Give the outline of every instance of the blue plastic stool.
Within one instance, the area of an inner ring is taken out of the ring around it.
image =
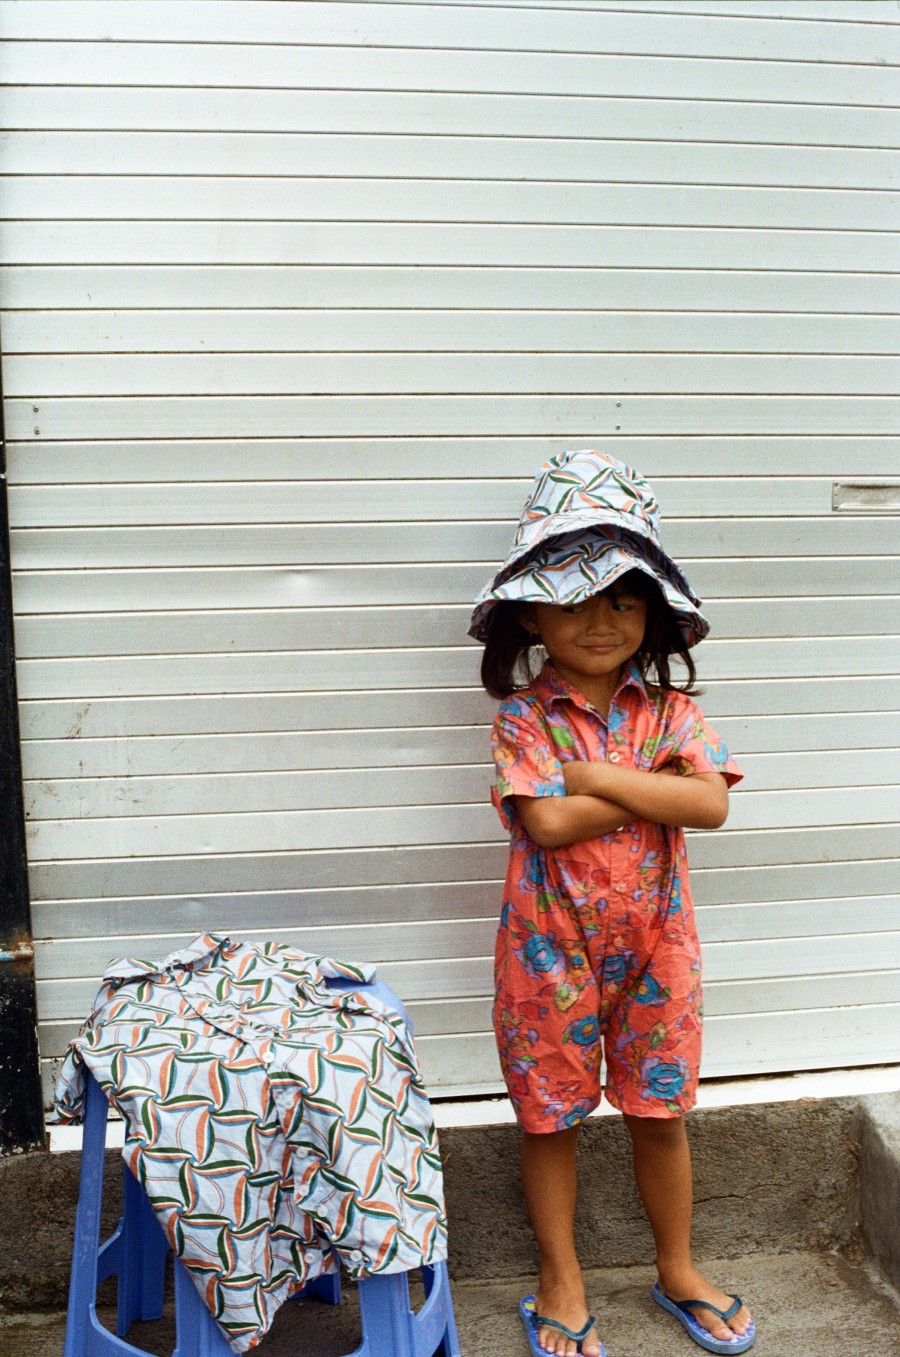
[[[83,1148],[68,1306],[64,1357],[110,1357],[114,1354],[146,1354],[146,1350],[124,1340],[135,1320],[153,1320],[162,1317],[165,1266],[171,1248],[141,1185],[125,1165],[123,1214],[114,1233],[102,1245],[99,1240],[108,1106],[106,1096],[92,1075],[87,1073]],[[456,1330],[446,1262],[421,1268],[427,1300],[416,1314],[409,1305],[408,1272],[374,1275],[357,1282],[363,1341],[348,1357],[461,1357]],[[174,1258],[176,1344],[171,1357],[232,1357],[234,1351],[203,1301],[183,1264]],[[111,1276],[117,1277],[117,1312],[116,1335],[102,1325],[96,1314],[96,1286]],[[341,1301],[340,1275],[334,1272],[309,1282],[296,1296],[318,1298],[335,1305]],[[409,1020],[398,998],[380,980],[364,987],[350,981],[328,982],[336,989],[368,989]]]

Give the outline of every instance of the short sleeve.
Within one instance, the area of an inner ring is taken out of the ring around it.
[[[562,767],[544,721],[532,705],[520,698],[509,698],[501,705],[494,722],[492,733],[492,748],[496,773],[496,784],[492,791],[492,800],[506,828],[512,831],[516,820],[514,808],[509,799],[514,796],[542,797],[566,795]]]
[[[654,760],[654,764],[684,762],[697,774],[716,772],[722,774],[731,788],[744,776],[720,737],[707,721],[697,705],[684,694],[671,693],[665,724],[665,732],[659,743]]]

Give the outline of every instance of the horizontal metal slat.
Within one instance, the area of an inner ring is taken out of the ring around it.
[[[270,46],[269,57],[278,56],[280,45],[336,44],[349,47],[432,49],[447,47],[458,53],[468,48],[501,53],[508,49],[567,54],[600,50],[639,55],[661,51],[674,55],[765,60],[777,40],[779,57],[821,62],[900,63],[897,35],[887,20],[878,26],[831,24],[823,14],[814,28],[785,16],[734,19],[730,13],[700,18],[692,12],[610,10],[599,25],[591,11],[566,8],[537,9],[521,4],[514,5],[515,25],[511,33],[506,8],[492,5],[352,4],[305,3],[301,13],[270,0],[256,0],[250,12],[240,3],[219,3],[215,15],[199,0],[131,0],[125,11],[112,10],[100,0],[83,0],[76,15],[64,0],[45,0],[39,11],[12,9],[6,35],[19,41],[34,39],[170,44],[175,57],[180,45],[211,42]]]
[[[150,657],[97,658],[64,660],[22,660],[17,667],[18,692],[22,700],[75,697],[92,703],[96,698],[154,696],[346,690],[436,688],[448,685],[475,686],[481,653],[470,645],[457,648],[434,649],[309,651]],[[705,679],[797,678],[879,675],[893,674],[900,661],[900,636],[773,639],[750,641],[707,641],[703,647],[702,672]]]
[[[100,363],[93,355],[5,355],[3,361],[4,388],[10,399],[33,394],[49,409],[57,397],[221,396],[235,401],[257,395],[420,394],[427,395],[528,394],[538,391],[559,395],[608,391],[626,394],[711,394],[898,395],[897,366],[894,357],[804,354],[715,354],[499,353],[474,351],[465,353],[393,353],[107,354]]]
[[[508,534],[518,520],[529,483],[492,477],[448,479],[421,475],[418,479],[341,481],[337,492],[331,482],[296,477],[279,481],[182,482],[163,496],[155,483],[27,485],[11,486],[9,496],[12,528],[32,527],[217,525],[266,523],[330,525],[350,522],[435,523],[459,520],[499,520]],[[797,517],[831,513],[832,481],[825,477],[782,476],[778,477],[657,477],[654,487],[667,517],[709,516],[708,536],[727,531],[717,517]],[[220,577],[229,581],[292,578],[284,572],[239,570]],[[340,571],[305,571],[299,579],[341,579]],[[755,556],[765,545],[765,524],[759,524]],[[468,590],[473,567],[457,567]],[[26,599],[20,596],[16,609],[23,611]],[[726,567],[718,565],[705,567],[722,572]],[[424,576],[426,572],[417,566],[414,574]],[[404,602],[400,596],[385,602]],[[447,574],[453,567],[439,567]]]
[[[213,239],[208,221],[105,221],[100,231],[95,221],[5,221],[0,224],[0,248],[7,265],[72,264],[166,265],[191,264],[270,264],[276,258],[284,265],[405,265],[524,266],[579,268],[695,269],[699,257],[712,269],[877,272],[893,273],[897,266],[897,239],[887,232],[842,229],[836,218],[829,229],[702,228],[697,226],[520,224],[383,222],[376,231],[370,222],[351,220],[330,223],[326,232],[317,222],[216,222]]]
[[[594,428],[602,433],[689,435],[733,434],[736,427],[749,434],[890,434],[897,428],[897,399],[885,396],[800,396],[630,395],[610,396],[456,396],[398,395],[69,398],[7,399],[7,430],[14,439],[146,438],[292,436],[298,428],[326,437],[392,434],[396,437],[545,434],[551,427]]]
[[[648,182],[611,183],[555,182],[555,157],[548,151],[546,169],[534,179],[491,180],[452,177],[452,167],[438,178],[220,178],[69,174],[6,176],[3,183],[3,217],[9,221],[236,222],[356,222],[544,224],[556,227],[589,226],[679,227],[866,231],[890,231],[896,220],[896,203],[885,188],[771,187],[740,182],[742,151],[737,147],[732,179],[728,184],[656,182],[647,166]],[[723,161],[718,176],[728,173]],[[763,165],[752,178],[760,179]]]
[[[10,310],[3,315],[4,354],[151,353],[396,352],[533,352],[724,353],[891,354],[900,346],[900,318],[882,315],[763,314],[748,312],[577,310],[572,311],[460,309],[278,309],[190,310],[173,308],[164,310]]]
[[[263,854],[245,854],[227,851],[220,854],[157,856],[142,860],[111,857],[103,859],[36,862],[29,865],[32,900],[78,897],[113,899],[146,895],[256,891],[263,881],[269,890],[296,890],[298,883],[321,887],[503,879],[508,851],[499,837],[491,844],[467,842],[462,853],[458,845],[394,846],[390,848],[352,847],[321,851],[276,851]],[[689,833],[692,868],[730,873],[735,869],[758,869],[814,863],[824,874],[831,863],[889,861],[889,870],[896,870],[897,829],[895,825],[864,824],[769,831],[728,831],[715,834]],[[714,894],[728,897],[725,878]]]
[[[252,703],[239,694],[75,700],[21,701],[20,722],[23,738],[80,738],[170,735],[297,730],[323,731],[392,726],[450,726],[491,722],[496,705],[474,682],[465,688],[448,688],[445,681],[428,690],[413,690],[406,684],[397,690],[356,692],[293,693],[254,693]],[[858,676],[849,685],[839,677],[738,680],[704,682],[703,709],[712,720],[725,716],[749,717],[891,710],[895,705],[896,681],[893,676]]]
[[[426,466],[432,479],[483,481],[488,470],[492,479],[521,481],[523,498],[538,466],[550,455],[574,447],[594,447],[616,453],[659,484],[672,478],[733,477],[735,467],[751,466],[757,476],[830,477],[851,474],[892,475],[897,467],[896,435],[787,436],[695,435],[689,439],[662,433],[656,437],[612,436],[599,429],[590,434],[538,437],[386,438],[341,438],[339,458],[334,440],[292,436],[243,440],[229,437],[154,441],[150,459],[146,441],[9,442],[8,472],[11,485],[91,484],[245,482],[251,468],[254,481],[327,480],[344,491],[344,481],[421,480]],[[704,503],[694,506],[694,517],[718,511]],[[677,530],[670,505],[666,503],[667,530]]]
[[[491,990],[493,940],[497,929],[494,921],[456,921],[453,925],[452,950],[448,959],[447,927],[440,924],[389,924],[345,930],[280,928],[271,935],[274,940],[317,955],[339,955],[343,961],[393,965],[438,962],[447,958],[447,965],[458,971],[461,961],[469,961],[482,982],[481,994]],[[900,933],[889,933],[711,942],[704,941],[704,974],[708,981],[743,980],[869,969],[897,971],[900,960]],[[64,939],[58,942],[45,942],[36,948],[35,963],[38,984],[94,974],[98,977],[118,953],[119,939]],[[156,934],[128,938],[128,955],[151,960],[184,947],[194,939],[191,933],[164,935]],[[245,940],[245,935],[232,929],[231,936],[237,941]]]
[[[501,880],[439,882],[275,891],[222,892],[203,896],[139,896],[122,899],[100,899],[35,901],[33,912],[34,934],[39,939],[100,936],[126,939],[145,930],[148,917],[159,931],[227,932],[233,928],[276,929],[288,925],[330,927],[436,920],[486,919],[493,928],[504,893]],[[799,864],[770,868],[696,869],[691,878],[701,935],[708,940],[884,931],[894,923],[900,880],[900,861],[891,859],[861,863]],[[493,869],[502,870],[505,854],[496,853]],[[844,887],[847,898],[835,898],[829,893]],[[869,888],[870,896],[849,895]],[[772,903],[777,890],[784,896]]]
[[[100,655],[146,655],[221,652],[226,645],[230,653],[302,649],[431,646],[462,640],[469,625],[470,607],[451,608],[343,608],[337,613],[319,609],[274,609],[149,613],[34,614],[21,616],[15,625],[17,659],[76,658]],[[717,640],[765,637],[877,635],[900,631],[900,607],[892,596],[878,598],[796,599],[786,609],[782,601],[717,600],[703,604]]]
[[[627,98],[531,96],[366,90],[350,91],[174,87],[69,86],[40,88],[40,122],[43,129],[172,132],[294,133],[300,127],[309,132],[441,135],[446,145],[448,128],[457,136],[608,138],[612,127],[618,139],[659,140],[661,129],[683,141],[828,147],[896,147],[900,141],[900,116],[897,109],[839,106],[663,99],[646,93]],[[18,130],[34,125],[35,89],[21,85],[5,87],[0,126]]]
[[[144,775],[244,772],[273,770],[357,768],[475,762],[485,754],[488,738],[487,723],[473,725],[387,728],[296,732],[292,731],[141,736],[133,734],[24,741],[21,749],[25,779],[122,777],[138,772]],[[716,718],[715,727],[731,750],[752,751],[755,757],[778,753],[781,766],[789,766],[783,755],[804,751],[852,751],[900,745],[900,713],[882,713]],[[434,702],[433,718],[446,716],[440,702]],[[805,765],[806,752],[798,753]]]
[[[31,821],[160,815],[164,816],[356,808],[481,803],[494,776],[485,737],[477,764],[395,767],[389,757],[387,765],[359,769],[295,770],[146,775],[134,766],[124,776],[47,778],[25,782],[26,815]],[[896,781],[900,749],[865,750],[771,755],[741,755],[740,762],[747,778],[741,796],[774,791],[888,786]]]
[[[495,842],[500,835],[496,815],[488,804],[455,804],[451,811],[440,804],[394,808],[378,807],[324,810],[287,810],[264,812],[171,815],[34,821],[26,829],[30,862],[124,856],[140,857],[340,849],[348,844],[367,847],[444,843]],[[850,798],[844,789],[810,789],[764,792],[744,792],[733,797],[729,821],[731,831],[893,822],[900,819],[900,787],[859,787]]]
[[[899,307],[900,277],[864,273],[859,258],[850,274],[803,271],[774,271],[764,262],[753,268],[697,270],[695,260],[673,269],[654,269],[639,260],[624,268],[603,266],[603,260],[586,260],[581,268],[572,261],[553,268],[513,266],[499,259],[489,271],[463,262],[454,267],[411,267],[395,260],[381,267],[286,263],[275,266],[258,261],[253,268],[212,263],[201,269],[163,263],[138,267],[101,261],[94,265],[68,267],[63,273],[51,265],[0,265],[0,301],[6,309],[110,308],[211,307],[232,310],[238,297],[243,307],[410,308],[542,309],[546,312],[593,310],[659,311],[662,302],[675,311],[855,313],[893,314]],[[69,86],[66,95],[79,94]]]
[[[13,570],[134,567],[246,566],[323,564],[502,561],[510,545],[511,526],[504,522],[456,522],[405,523],[401,534],[392,524],[354,524],[352,535],[335,533],[329,524],[305,524],[300,534],[293,524],[102,527],[13,528],[10,539]],[[728,519],[666,519],[666,546],[675,559],[755,556],[759,554],[778,558],[868,555],[888,556],[897,549],[897,527],[890,518],[841,515],[830,518]],[[51,636],[46,627],[42,633],[47,644]]]
[[[129,217],[169,215],[168,211],[143,211],[143,194],[132,195],[128,178],[162,180],[172,177],[331,178],[339,168],[340,178],[451,180],[540,181],[616,185],[632,183],[762,186],[768,187],[890,190],[896,186],[898,152],[887,148],[820,145],[812,156],[808,146],[754,145],[736,132],[730,140],[694,142],[683,134],[663,141],[629,139],[616,124],[616,140],[575,136],[550,137],[544,128],[527,137],[466,134],[450,123],[436,146],[434,137],[405,129],[401,135],[374,134],[371,128],[359,128],[353,136],[311,132],[300,123],[276,136],[248,131],[82,131],[74,121],[68,130],[35,130],[33,124],[0,135],[0,176],[122,176],[122,196],[130,199]],[[54,203],[71,200],[71,195],[51,192],[39,215],[55,217]],[[14,187],[6,215],[19,216]],[[250,217],[280,215],[253,209]],[[265,185],[260,185],[263,206],[267,196]],[[167,198],[166,184],[161,184],[164,204]],[[610,203],[603,216],[616,210]]]
[[[746,51],[734,52],[738,60],[714,61],[707,56],[669,54],[665,63],[647,55],[647,27],[634,27],[632,53],[620,55],[508,51],[435,50],[429,47],[381,48],[210,43],[51,41],[18,40],[7,44],[3,56],[4,81],[16,85],[173,86],[396,90],[590,95],[601,89],[605,95],[645,96],[648,89],[665,98],[715,99],[830,104],[893,105],[896,94],[893,69],[883,64],[883,47],[872,64],[846,64],[840,45],[846,29],[834,29],[832,62],[810,65],[806,46],[803,61],[748,59]],[[649,46],[662,52],[663,33]],[[733,41],[739,46],[744,35],[732,28]],[[808,26],[800,25],[804,43],[809,43]],[[706,34],[709,27],[700,19],[696,31]],[[657,16],[646,16],[646,23],[657,24]],[[776,29],[779,46],[784,27]],[[547,15],[557,21],[559,10]]]

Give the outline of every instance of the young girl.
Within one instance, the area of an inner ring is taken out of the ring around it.
[[[702,1347],[714,1352],[743,1353],[756,1337],[748,1310],[699,1274],[691,1258],[691,1164],[683,1117],[695,1100],[701,1041],[700,955],[688,882],[683,829],[720,827],[728,812],[728,789],[741,775],[689,696],[696,673],[687,649],[709,630],[684,576],[659,544],[657,507],[648,484],[628,467],[596,451],[553,456],[542,468],[524,512],[512,553],[477,602],[470,633],[486,643],[481,675],[488,692],[502,701],[494,726],[495,803],[510,834],[510,857],[496,951],[495,1029],[505,1081],[523,1131],[521,1170],[525,1200],[540,1251],[540,1285],[520,1306],[532,1354],[599,1357],[604,1351],[588,1308],[574,1242],[577,1128],[600,1100],[601,1053],[606,1059],[606,1098],[623,1113],[632,1138],[636,1181],[655,1237],[658,1279],[652,1295]],[[672,681],[668,660],[675,653],[688,670],[683,687]],[[528,664],[535,646],[543,646],[548,660],[534,679]]]

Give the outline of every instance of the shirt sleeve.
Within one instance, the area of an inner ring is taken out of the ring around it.
[[[664,733],[656,752],[654,764],[672,763],[683,766],[682,771],[700,774],[715,772],[723,774],[730,788],[742,779],[743,774],[733,759],[721,738],[709,724],[698,706],[684,694],[672,693]]]
[[[542,797],[566,795],[561,764],[544,722],[531,705],[521,699],[511,698],[502,703],[495,719],[492,734],[492,747],[497,781],[492,791],[492,801],[507,830],[513,830],[516,821],[515,808],[510,798],[515,796]]]

